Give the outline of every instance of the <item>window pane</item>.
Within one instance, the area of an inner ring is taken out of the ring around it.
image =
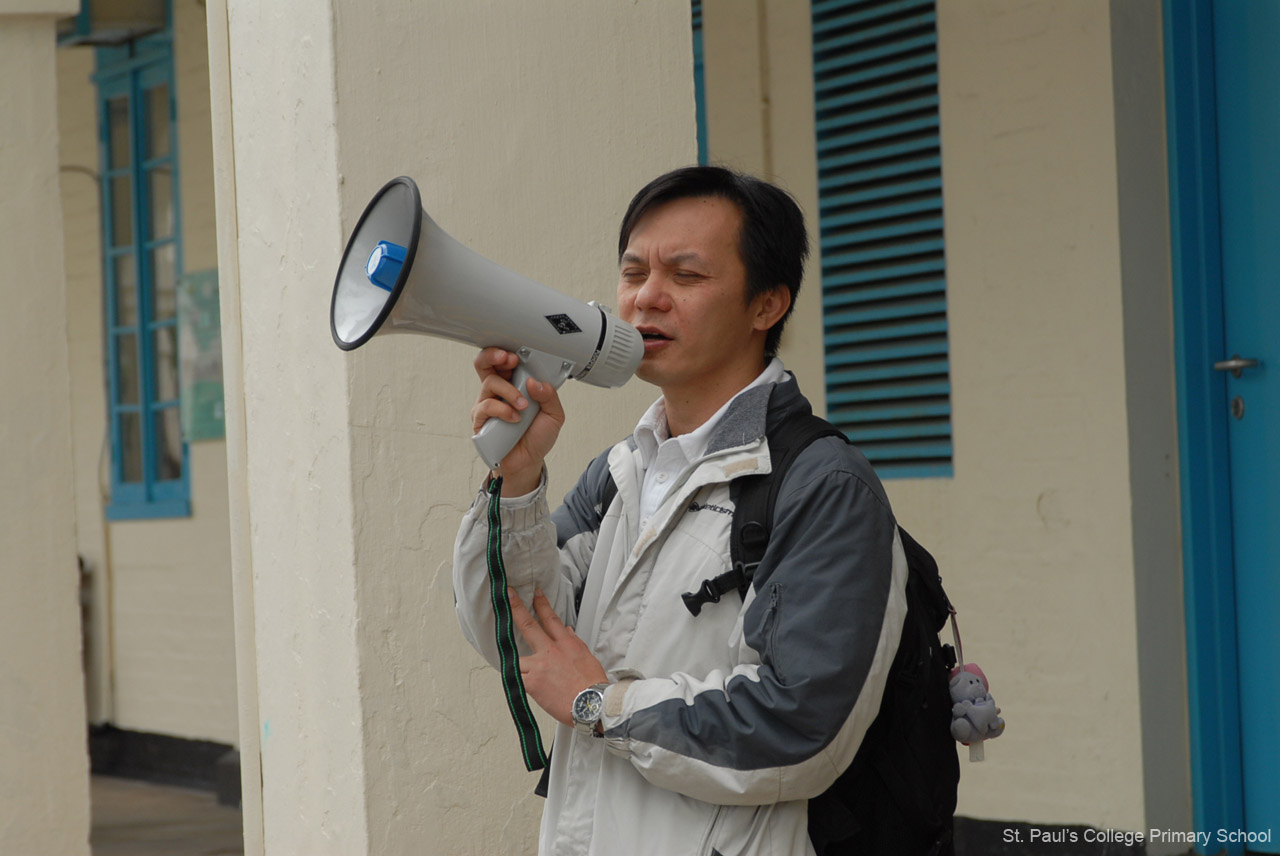
[[[139,403],[140,378],[138,350],[138,337],[134,334],[121,334],[116,337],[116,365],[118,382],[117,389],[117,403],[131,405]]]
[[[180,478],[182,474],[182,448],[180,418],[180,413],[178,407],[171,407],[154,413],[156,435],[157,471],[159,480],[172,480]]]
[[[119,247],[128,245],[133,241],[132,222],[132,197],[131,178],[126,175],[111,179],[110,184],[111,208],[111,224],[112,246]]]
[[[174,209],[171,173],[169,166],[161,166],[149,171],[147,175],[150,210],[150,239],[156,240],[172,236],[174,225]]]
[[[138,324],[136,264],[133,254],[116,256],[113,262],[116,308],[115,325],[122,327],[132,327]]]
[[[152,306],[151,321],[156,322],[174,318],[176,311],[176,250],[174,244],[170,243],[155,248],[151,251],[152,271]]]
[[[120,96],[107,101],[107,118],[109,126],[109,165],[111,169],[121,168],[129,165],[131,161],[129,139],[129,113],[127,96]]]
[[[170,137],[169,88],[166,83],[146,91],[147,114],[146,125],[148,158],[162,157],[170,152]]]
[[[141,421],[139,413],[121,413],[120,417],[121,479],[125,482],[139,482],[143,481],[142,464],[142,450]]]
[[[156,329],[153,334],[153,355],[156,383],[156,402],[160,403],[178,400],[178,383],[176,327],[171,325]]]

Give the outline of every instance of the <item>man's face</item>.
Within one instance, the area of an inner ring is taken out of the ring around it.
[[[645,338],[645,352],[637,376],[662,388],[669,401],[732,395],[756,377],[763,367],[764,332],[772,321],[761,321],[761,298],[746,301],[746,272],[738,250],[742,215],[733,203],[717,197],[697,197],[673,200],[651,210],[634,226],[621,261],[618,301],[620,317],[637,328]]]

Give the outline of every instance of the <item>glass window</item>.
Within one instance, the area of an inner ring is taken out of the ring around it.
[[[136,268],[133,254],[129,253],[114,258],[112,265],[115,289],[115,327],[135,327],[138,322]]]
[[[131,158],[129,112],[129,104],[127,95],[107,99],[105,110],[109,127],[108,146],[109,150],[108,165],[110,169],[128,168]]]
[[[172,236],[174,228],[174,190],[168,167],[150,169],[147,174],[149,213],[148,221],[150,225],[149,238],[154,241]]]
[[[169,108],[170,90],[166,82],[146,90],[146,118],[147,158],[153,159],[170,154],[170,135],[171,117]]]
[[[109,403],[112,447],[110,518],[184,516],[190,513],[186,445],[181,431],[176,312],[176,291],[182,267],[179,213],[177,148],[172,93],[173,69],[170,39],[150,37],[119,47],[98,49],[97,83],[103,116],[103,201],[109,365],[111,398]]]

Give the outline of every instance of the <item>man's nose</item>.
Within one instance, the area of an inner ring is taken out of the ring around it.
[[[664,311],[670,308],[670,298],[666,286],[666,282],[660,272],[651,272],[636,292],[635,299],[636,309]]]

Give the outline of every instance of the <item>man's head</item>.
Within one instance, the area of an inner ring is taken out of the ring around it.
[[[738,254],[746,273],[746,291],[743,299],[748,302],[779,287],[788,289],[789,304],[784,314],[768,331],[764,346],[766,359],[776,354],[783,327],[795,303],[808,253],[808,242],[803,215],[795,201],[783,190],[759,179],[719,167],[693,166],[671,171],[651,181],[633,197],[621,224],[618,254],[621,261],[636,225],[656,208],[676,200],[702,197],[726,200],[736,208],[742,221],[736,241]]]

